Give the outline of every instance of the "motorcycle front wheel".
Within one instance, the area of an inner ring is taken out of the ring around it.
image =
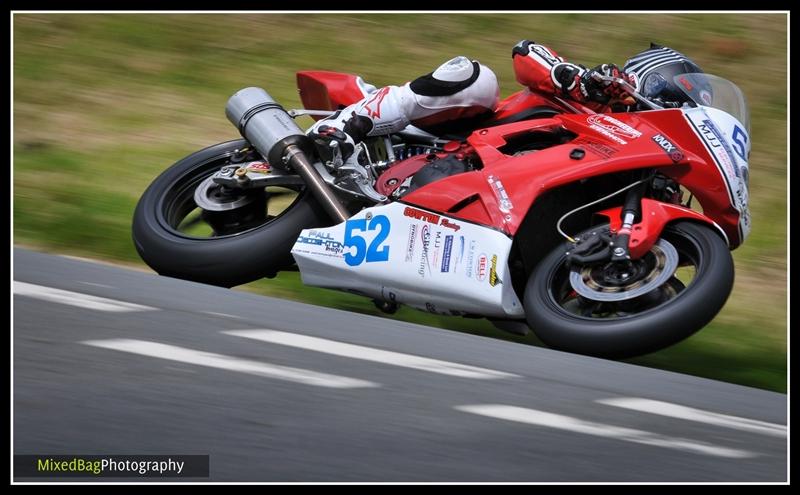
[[[733,261],[725,241],[708,226],[682,220],[666,227],[659,241],[645,256],[627,265],[611,263],[596,263],[589,266],[569,266],[566,254],[571,245],[563,244],[554,250],[538,264],[529,277],[524,297],[524,306],[528,323],[537,336],[548,346],[569,352],[616,359],[632,357],[656,351],[685,339],[709,323],[723,307],[732,289],[734,278]]]
[[[306,188],[287,178],[285,185],[278,180],[267,188],[247,191],[224,189],[208,179],[223,166],[262,158],[243,140],[236,140],[215,145],[192,154],[174,164],[155,179],[141,197],[134,213],[132,232],[134,244],[141,258],[159,274],[218,286],[230,287],[247,283],[265,276],[272,276],[279,270],[293,264],[290,251],[301,229],[329,224],[330,220]],[[215,205],[216,211],[205,210],[198,205],[195,192],[202,187],[204,202]]]

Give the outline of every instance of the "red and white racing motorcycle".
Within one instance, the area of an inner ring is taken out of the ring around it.
[[[297,74],[304,110],[286,111],[261,88],[245,88],[230,98],[225,113],[245,139],[218,144],[188,156],[162,173],[142,196],[134,215],[133,238],[141,257],[159,274],[229,287],[288,270],[299,270],[304,284],[342,290],[367,296],[388,313],[403,303],[432,313],[489,318],[502,328],[519,329],[525,322],[546,344],[562,350],[606,357],[626,357],[654,351],[682,340],[707,324],[722,308],[732,289],[734,271],[731,253],[749,234],[748,192],[749,116],[743,93],[732,82],[707,74],[679,74],[675,82],[696,104],[664,110],[626,86],[647,111],[597,114],[579,104],[522,90],[502,101],[495,113],[466,130],[454,128],[436,136],[412,127],[385,137],[367,138],[346,161],[338,154],[324,164],[293,117],[307,113],[317,118],[362,99],[368,87],[355,75],[308,70]]]

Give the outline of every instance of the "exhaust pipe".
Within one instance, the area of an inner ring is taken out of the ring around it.
[[[278,167],[288,166],[297,172],[326,211],[335,221],[344,222],[350,215],[308,159],[313,149],[311,141],[282,107],[263,88],[249,87],[236,92],[226,103],[226,117],[239,131],[267,160],[270,165]]]

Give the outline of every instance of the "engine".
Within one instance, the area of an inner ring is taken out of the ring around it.
[[[398,157],[414,155],[397,161],[378,177],[375,186],[376,191],[386,196],[397,199],[419,188],[443,178],[473,170],[477,167],[477,156],[469,144],[451,141],[438,151],[417,147],[408,147],[397,152]]]

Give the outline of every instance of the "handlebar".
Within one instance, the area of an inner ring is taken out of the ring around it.
[[[664,108],[647,99],[638,92],[632,85],[622,78],[617,78],[610,76],[605,76],[596,72],[592,76],[593,80],[600,82],[617,83],[629,94],[641,104],[651,109],[659,110]]]

